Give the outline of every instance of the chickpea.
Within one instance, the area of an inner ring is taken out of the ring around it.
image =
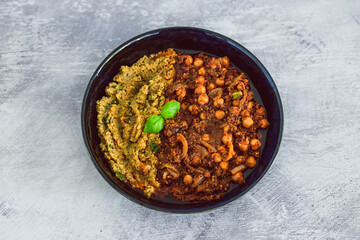
[[[204,77],[205,76],[198,76],[200,77],[196,78],[195,82],[198,84],[203,85],[204,85],[206,81]]]
[[[203,60],[198,58],[195,58],[194,63],[195,66],[197,67],[201,67],[203,64]]]
[[[245,117],[249,117],[250,115],[250,114],[249,110],[246,109],[241,112],[241,116]]]
[[[193,59],[192,56],[188,55],[187,57],[186,55],[185,63],[188,67],[189,66],[193,63]]]
[[[251,156],[246,160],[245,165],[250,168],[251,168],[255,167],[256,163],[256,161],[254,157],[252,156]]]
[[[232,139],[232,134],[225,134],[222,139],[222,141],[226,146],[228,143],[232,143],[233,137]]]
[[[210,65],[211,68],[214,69],[218,68],[218,67],[220,64],[219,60],[215,59],[213,60],[212,61]]]
[[[206,89],[204,85],[202,85],[198,84],[195,90],[195,94],[202,94],[206,93]]]
[[[252,150],[256,150],[261,146],[261,142],[257,139],[251,139],[250,143],[251,147]]]
[[[222,66],[227,67],[229,66],[229,59],[226,57],[222,57],[221,59],[220,57],[220,62]]]
[[[214,83],[210,83],[207,88],[209,92],[210,91],[214,89],[216,88],[214,87],[216,87]]]
[[[245,152],[247,152],[249,149],[249,141],[242,141],[239,143],[239,147],[240,151]]]
[[[257,151],[253,153],[253,156],[257,158],[260,157],[260,153],[261,152]]]
[[[188,107],[188,109],[192,115],[194,115],[198,114],[198,106],[196,105],[192,105]]]
[[[220,107],[224,104],[224,99],[222,98],[218,98],[214,99],[214,106],[219,108]]]
[[[259,127],[263,129],[267,128],[269,126],[269,122],[265,119],[261,119],[258,124]]]
[[[186,103],[182,103],[184,104],[181,104],[180,108],[181,110],[179,111],[184,111],[188,108],[188,104]]]
[[[240,102],[237,98],[236,100],[232,101],[232,105],[235,106],[239,106]]]
[[[222,159],[219,153],[213,153],[212,156],[211,155],[213,161],[218,163],[222,161]]]
[[[215,113],[215,117],[220,120],[224,118],[225,116],[225,112],[221,110],[217,110]]]
[[[207,141],[211,140],[210,139],[210,135],[208,134],[203,134],[202,136],[202,140]]]
[[[176,96],[177,95],[179,99],[183,99],[186,95],[186,90],[184,88],[180,88],[182,89],[178,89],[176,92]]]
[[[176,90],[176,94],[177,96],[181,95],[184,89],[182,88],[180,88]]]
[[[234,162],[235,165],[237,165],[241,164],[245,162],[245,156],[240,156],[236,158]]]
[[[230,126],[228,125],[227,124],[224,128],[224,133],[226,133],[230,131]]]
[[[239,171],[240,172],[236,172],[233,176],[232,174],[232,181],[233,181],[240,184],[240,183],[244,182],[243,176],[243,172]]]
[[[195,158],[194,156],[191,162],[192,164],[196,166],[200,164],[201,162],[201,160],[199,156],[195,156]]]
[[[188,174],[184,176],[183,181],[185,185],[191,185],[193,181],[193,177],[190,175]]]
[[[208,98],[207,94],[204,93],[202,94],[198,97],[198,103],[201,105],[203,105],[209,102],[209,96]]]
[[[267,115],[266,114],[266,111],[264,107],[260,107],[260,108],[256,110],[256,114],[263,116]]]
[[[255,103],[251,101],[247,103],[247,109],[251,110],[253,108],[254,104]]]
[[[205,75],[206,74],[206,70],[205,67],[201,67],[198,72],[199,75]]]
[[[250,128],[253,124],[254,123],[253,119],[249,117],[245,117],[242,121],[242,125],[246,128]]]
[[[216,85],[220,86],[224,86],[225,82],[224,79],[217,78],[216,81]]]
[[[242,91],[243,89],[243,88],[239,83],[237,86],[237,90]]]
[[[226,149],[225,146],[219,146],[218,149],[218,151],[224,154],[226,153]]]
[[[201,120],[205,120],[206,118],[206,113],[205,112],[201,112],[200,114],[200,118]]]
[[[220,168],[224,171],[228,170],[229,162],[225,161],[221,161],[219,164]]]

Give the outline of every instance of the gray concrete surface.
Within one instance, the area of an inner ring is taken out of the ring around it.
[[[217,1],[213,0],[185,1],[133,1],[111,0],[107,1],[83,0],[66,1],[26,0],[9,1],[1,0],[0,5],[0,239],[360,239],[360,152],[360,1],[263,1]],[[80,124],[80,109],[84,91],[92,73],[105,56],[124,41],[140,33],[160,27],[181,25],[205,28],[224,34],[244,45],[262,61],[274,78],[281,94],[285,113],[285,127],[282,145],[277,157],[269,172],[257,186],[244,196],[228,205],[208,212],[184,215],[164,213],[142,207],[121,196],[104,181],[92,164],[83,143]]]

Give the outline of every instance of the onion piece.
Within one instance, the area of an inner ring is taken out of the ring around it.
[[[194,188],[198,186],[203,183],[205,179],[204,175],[199,175],[194,181],[193,185],[191,186]]]
[[[235,167],[231,170],[231,174],[233,175],[238,172],[240,171],[244,171],[246,169],[246,165],[245,164],[241,164]]]
[[[233,145],[231,142],[227,144],[227,145],[229,149],[228,153],[224,160],[225,161],[229,161],[232,157],[236,155],[236,151],[235,153]]]
[[[177,169],[177,168],[170,164],[167,163],[163,165],[163,168],[166,168],[169,173],[175,178],[178,178],[180,175],[178,170]]]
[[[223,89],[221,88],[217,88],[213,89],[213,90],[209,92],[208,96],[212,98],[221,97],[223,93]]]
[[[200,152],[200,155],[203,156],[208,156],[209,154],[208,150],[202,146],[198,145],[197,144],[195,148],[199,151],[197,152]]]
[[[204,146],[208,148],[208,150],[211,150],[213,152],[217,152],[216,148],[207,142],[202,140],[201,138],[199,141],[203,146]]]
[[[188,143],[186,139],[182,134],[178,133],[177,132],[177,137],[176,135],[178,142],[179,140],[182,144],[182,153],[180,157],[180,159],[184,159],[186,157],[188,150]]]
[[[247,98],[247,91],[246,90],[243,82],[241,82],[240,81],[239,86],[240,84],[243,89],[243,96],[240,102],[240,106],[242,106],[245,102]]]
[[[179,173],[173,169],[169,168],[167,168],[167,170],[175,179],[179,178]]]

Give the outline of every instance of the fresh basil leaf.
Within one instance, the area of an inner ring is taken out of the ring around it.
[[[161,131],[163,129],[165,122],[162,116],[152,115],[147,121],[144,128],[144,132],[149,133],[157,133]]]
[[[177,101],[171,101],[167,103],[166,103],[161,110],[161,116],[168,119],[173,117],[179,112],[181,103]]]

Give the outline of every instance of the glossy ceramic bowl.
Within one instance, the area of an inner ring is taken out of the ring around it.
[[[83,102],[81,116],[82,131],[86,147],[95,166],[99,172],[110,185],[120,193],[131,200],[144,206],[159,210],[173,212],[190,212],[206,210],[223,205],[241,196],[254,186],[266,173],[273,161],[278,151],[282,135],[283,123],[283,111],[279,93],[269,73],[256,57],[245,48],[236,42],[224,36],[214,32],[202,29],[185,27],[175,27],[154,30],[137,36],[122,44],[106,57],[97,69],[91,78],[86,90]],[[265,135],[261,156],[256,167],[250,172],[245,174],[246,182],[229,190],[222,198],[218,200],[199,202],[182,202],[169,198],[147,198],[139,191],[132,188],[127,184],[119,180],[112,171],[99,146],[100,140],[97,133],[96,102],[105,95],[105,88],[119,71],[121,65],[131,65],[143,56],[153,54],[171,48],[191,53],[204,52],[218,57],[227,56],[233,65],[246,73],[251,81],[258,99],[260,97],[267,111],[267,119],[271,123]]]

